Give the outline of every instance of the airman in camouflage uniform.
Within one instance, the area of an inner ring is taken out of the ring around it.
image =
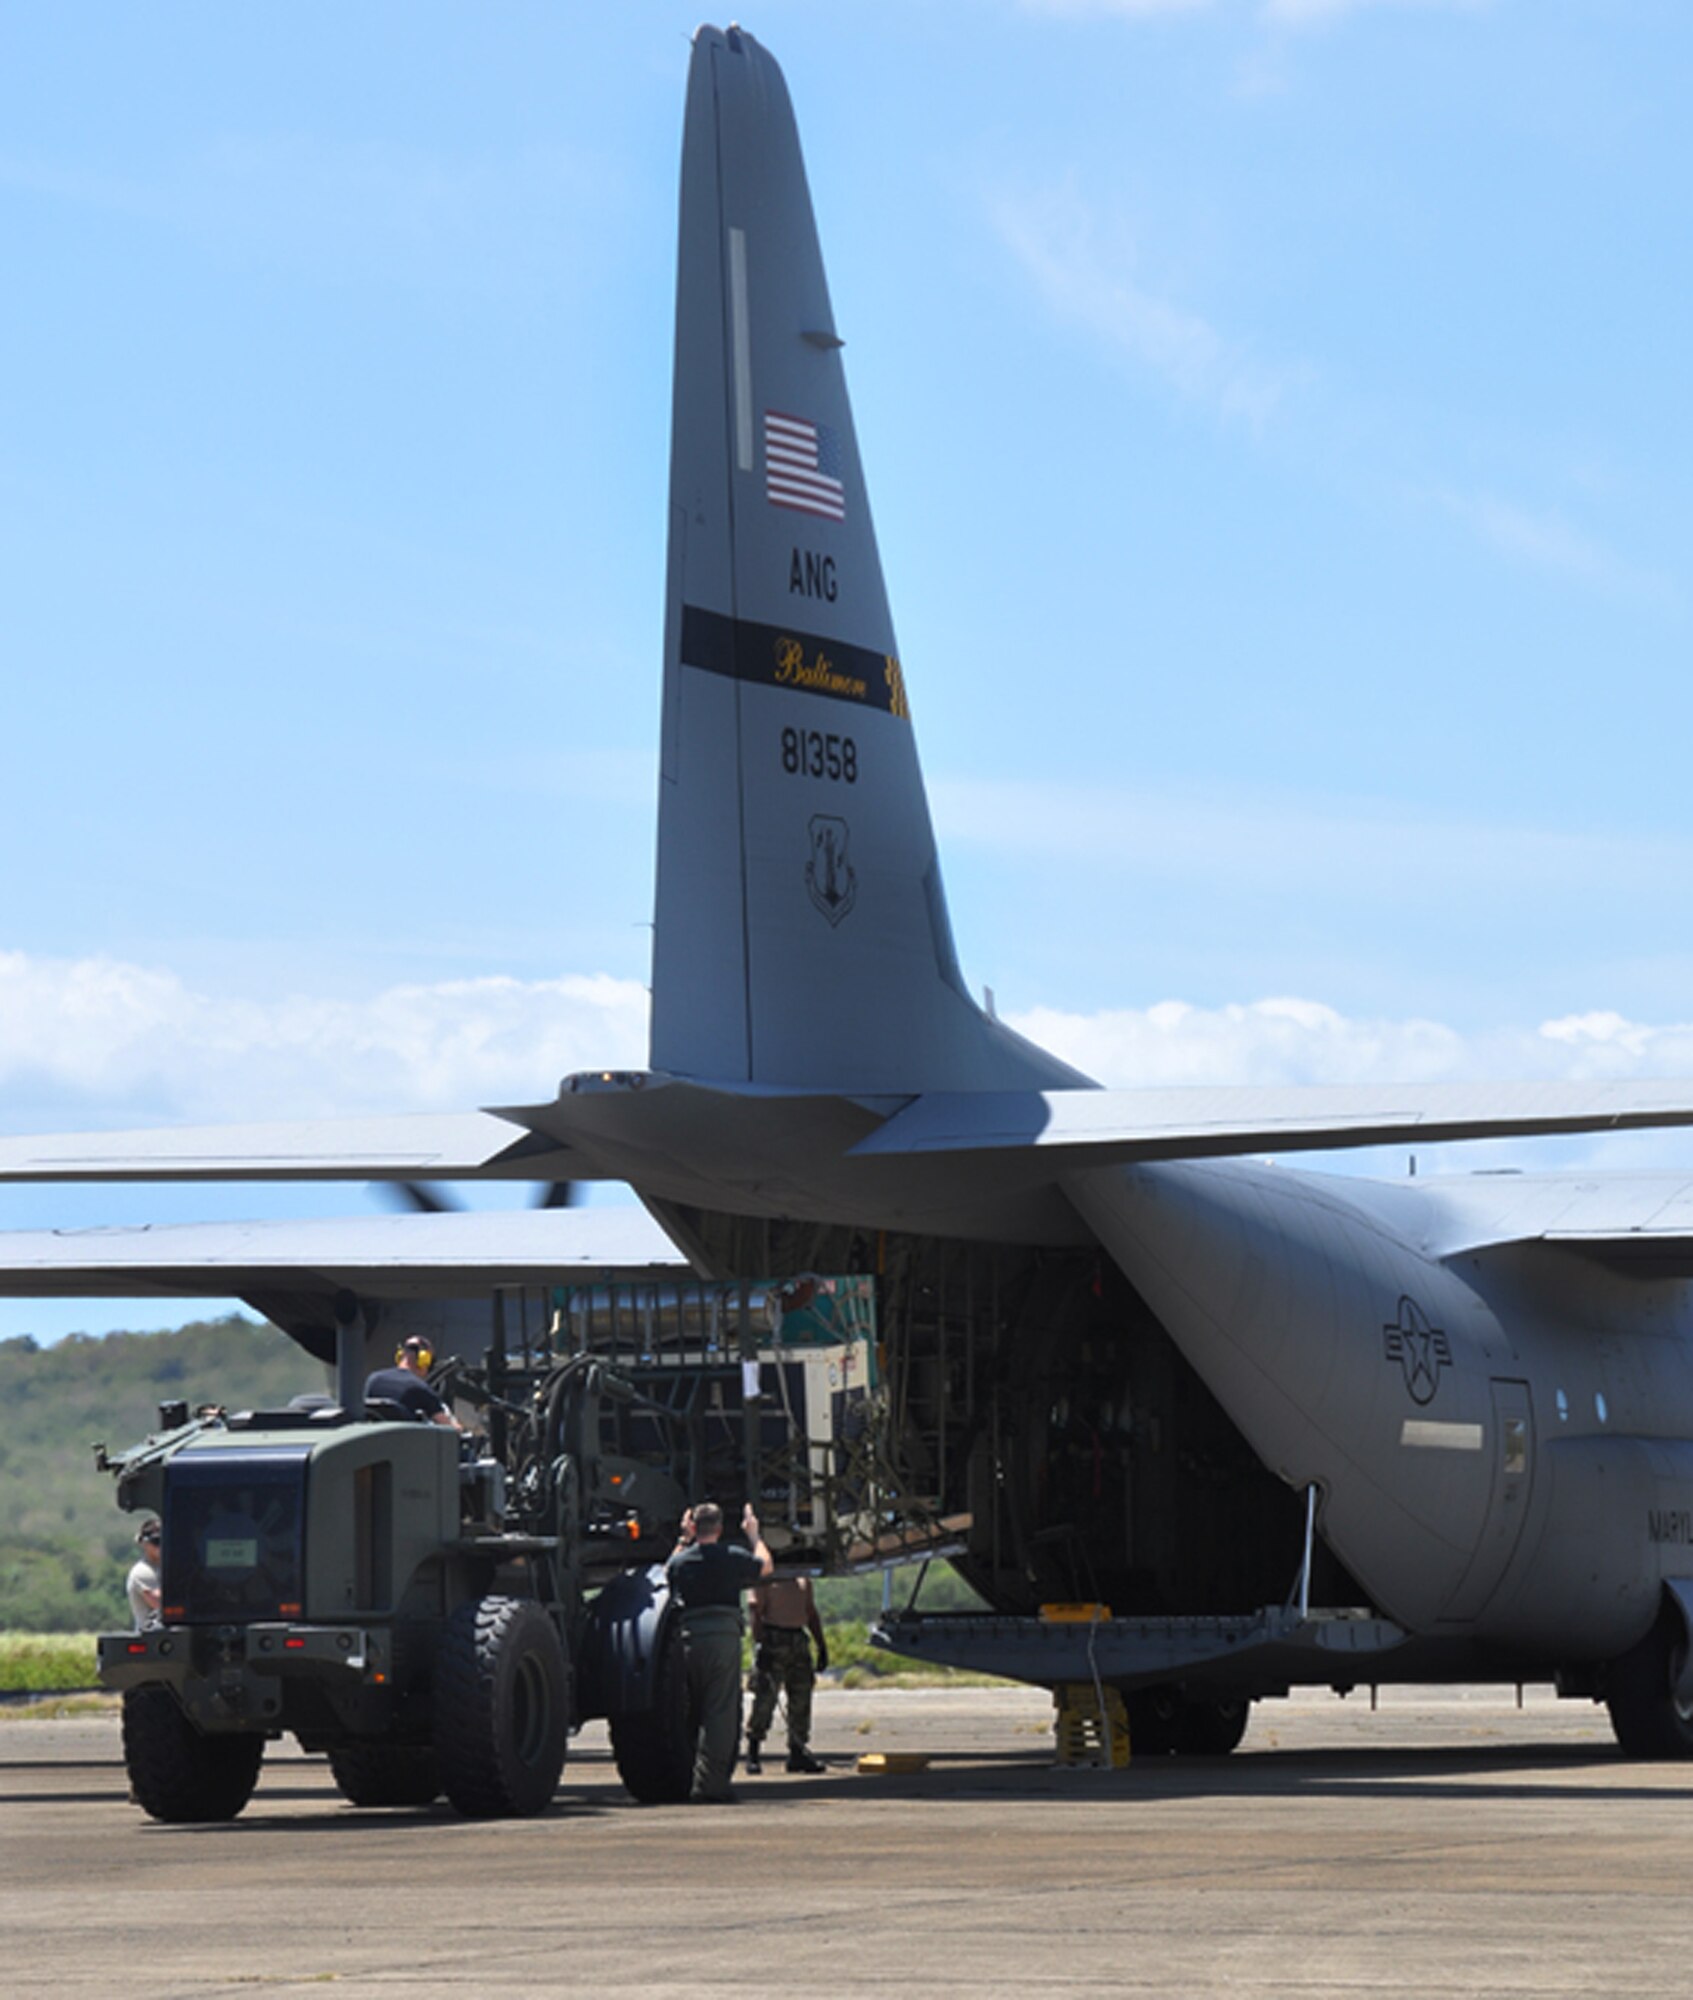
[[[826,1767],[809,1752],[815,1672],[828,1666],[827,1641],[808,1577],[766,1579],[752,1590],[750,1598],[755,1665],[752,1683],[754,1702],[748,1727],[746,1768],[750,1775],[762,1770],[761,1747],[772,1723],[779,1693],[786,1699],[789,1772],[817,1773]],[[813,1663],[812,1641],[816,1642],[816,1667]]]

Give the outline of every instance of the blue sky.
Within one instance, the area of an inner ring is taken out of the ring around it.
[[[783,62],[798,111],[964,966],[1008,1015],[1110,1083],[1693,1073],[1693,814],[1689,814],[1693,159],[1686,117],[1693,15],[1667,0],[860,0],[849,10],[773,0],[745,22]],[[644,1050],[677,161],[691,6],[403,6],[13,8],[0,15],[0,591],[0,1127],[18,1131],[502,1102]],[[0,1226],[360,1207],[361,1192],[13,1190],[0,1195]],[[175,1322],[178,1308],[0,1302],[0,1332]],[[1649,1141],[1509,1157],[1685,1159],[1687,1142]]]

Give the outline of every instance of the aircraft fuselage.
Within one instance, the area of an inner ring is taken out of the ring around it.
[[[1322,1536],[1380,1609],[1412,1632],[1499,1640],[1561,1660],[1597,1659],[1624,1652],[1653,1625],[1665,1580],[1685,1572],[1693,1512],[1693,1332],[1684,1283],[1624,1277],[1549,1243],[1476,1244],[1442,1255],[1440,1225],[1464,1204],[1464,1185],[1367,1183],[1265,1166],[1165,1165],[1076,1176],[1067,1192],[1268,1469],[1295,1488],[1317,1486]]]

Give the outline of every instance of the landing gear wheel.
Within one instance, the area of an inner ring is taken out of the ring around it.
[[[266,1740],[259,1734],[205,1735],[190,1721],[169,1689],[157,1683],[128,1689],[124,1694],[122,1728],[125,1762],[135,1799],[154,1820],[176,1824],[228,1821],[238,1816],[250,1798],[258,1778]]]
[[[1214,1757],[1226,1755],[1237,1747],[1245,1733],[1250,1716],[1250,1703],[1243,1699],[1185,1700],[1176,1719],[1175,1748],[1177,1755]]]
[[[433,1803],[443,1789],[435,1751],[431,1747],[360,1743],[342,1745],[328,1750],[328,1760],[336,1785],[346,1799],[357,1807],[415,1806]]]
[[[1630,1651],[1608,1665],[1605,1671],[1605,1699],[1619,1747],[1629,1757],[1644,1760],[1693,1759],[1693,1706],[1677,1703],[1673,1690],[1683,1666],[1686,1643],[1677,1619],[1667,1615]]]
[[[559,1635],[545,1611],[533,1601],[491,1595],[462,1605],[450,1617],[437,1655],[434,1684],[435,1751],[442,1785],[453,1806],[468,1818],[538,1814],[550,1803],[565,1761],[568,1729],[568,1668]]]
[[[1124,1698],[1129,1724],[1131,1755],[1135,1757],[1172,1755],[1176,1751],[1183,1706],[1179,1693],[1173,1686],[1159,1685],[1134,1691]]]
[[[1243,1737],[1250,1717],[1250,1702],[1243,1699],[1188,1699],[1174,1685],[1157,1685],[1131,1693],[1124,1699],[1129,1719],[1131,1750],[1134,1756],[1222,1756],[1235,1749]]]
[[[694,1750],[693,1733],[689,1724],[686,1673],[679,1624],[672,1618],[660,1643],[654,1667],[654,1701],[650,1709],[611,1719],[610,1732],[615,1762],[624,1787],[642,1804],[677,1803],[688,1799],[692,1781]]]

